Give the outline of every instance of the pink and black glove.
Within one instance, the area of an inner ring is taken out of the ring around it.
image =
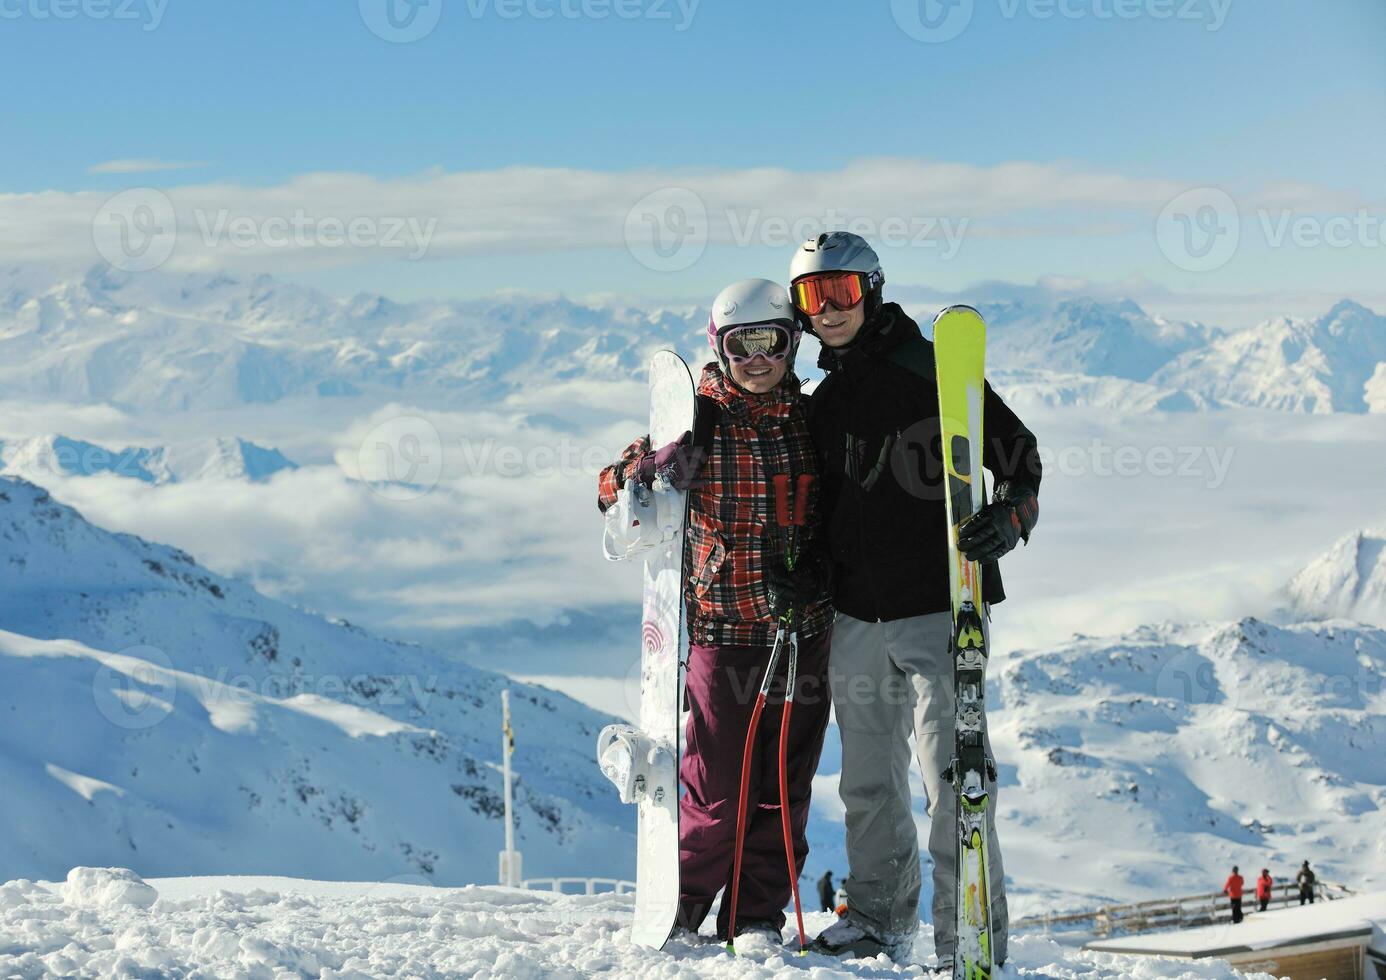
[[[669,486],[676,490],[685,491],[695,485],[702,465],[702,451],[692,446],[692,432],[685,432],[679,439],[657,450],[645,453],[638,458],[632,470],[631,478],[647,488],[651,488],[658,482]]]

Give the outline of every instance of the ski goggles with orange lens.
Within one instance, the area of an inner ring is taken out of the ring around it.
[[[792,349],[793,340],[790,329],[772,322],[733,327],[723,335],[722,346],[724,354],[731,363],[740,365],[762,355],[772,361],[782,361]]]
[[[832,272],[804,276],[793,283],[793,297],[796,307],[806,315],[813,316],[821,314],[829,301],[838,311],[848,311],[858,305],[865,296],[868,286],[867,275],[857,272]]]

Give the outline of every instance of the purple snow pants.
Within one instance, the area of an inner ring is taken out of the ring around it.
[[[769,647],[700,646],[691,644],[686,689],[690,710],[680,776],[685,792],[680,804],[680,925],[696,931],[720,890],[729,885],[733,874],[737,806],[746,734],[770,652]],[[782,657],[752,748],[746,827],[738,905],[738,923],[764,919],[782,927],[791,892],[781,826],[778,768],[778,749],[787,658]],[[799,642],[798,673],[787,747],[787,781],[797,873],[801,873],[808,850],[806,834],[812,782],[819,761],[832,703],[826,680],[831,629]],[[716,933],[724,939],[730,913],[730,890],[720,906]]]

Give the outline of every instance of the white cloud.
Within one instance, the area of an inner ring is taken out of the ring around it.
[[[791,246],[808,232],[856,221],[903,237],[965,235],[980,238],[1056,238],[1097,241],[1123,234],[1147,235],[1159,210],[1192,183],[1168,178],[1136,177],[1049,163],[1011,162],[988,166],[910,159],[859,160],[834,171],[794,171],[781,168],[600,171],[535,167],[459,172],[432,171],[389,180],[357,173],[312,172],[269,187],[209,182],[162,189],[176,216],[177,241],[167,268],[212,269],[241,265],[261,267],[273,256],[278,271],[360,262],[364,257],[456,257],[500,253],[536,253],[625,246],[633,206],[649,195],[674,187],[688,191],[709,244]],[[112,195],[107,191],[47,192],[0,195],[0,261],[91,261],[93,222]],[[1248,209],[1268,200],[1302,210],[1341,209],[1347,198],[1337,190],[1286,183],[1232,191]],[[105,174],[184,165],[155,160],[118,160],[98,165]]]
[[[89,168],[87,172],[92,175],[109,174],[127,174],[172,171],[203,168],[207,162],[199,161],[167,161],[150,158],[122,158],[101,162]]]

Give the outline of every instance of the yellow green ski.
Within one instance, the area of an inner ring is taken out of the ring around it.
[[[986,750],[985,677],[988,638],[979,564],[966,560],[957,547],[958,527],[983,506],[982,454],[986,325],[980,314],[969,306],[952,306],[942,311],[934,320],[934,349],[936,361],[949,540],[948,557],[953,626],[952,641],[956,698],[954,755],[946,775],[957,794],[956,933],[953,974],[955,980],[990,980],[993,968],[993,944],[988,875],[987,811],[990,801],[987,785],[995,780],[995,767]]]

